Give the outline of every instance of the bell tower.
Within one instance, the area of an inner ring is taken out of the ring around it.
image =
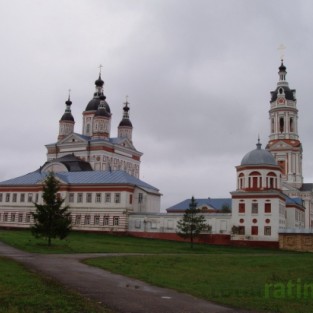
[[[59,122],[59,130],[58,141],[62,140],[64,138],[70,134],[71,134],[74,132],[74,128],[75,122],[71,112],[71,108],[72,102],[70,99],[70,94],[68,97],[68,100],[65,102],[66,106],[65,112],[61,118]]]
[[[269,141],[267,148],[274,156],[278,164],[282,168],[283,181],[294,187],[299,188],[303,185],[302,166],[302,147],[298,133],[298,113],[296,96],[296,92],[294,89],[290,89],[286,77],[287,71],[282,59],[278,72],[279,78],[276,89],[271,92],[270,108],[269,112],[270,124],[270,132]]]

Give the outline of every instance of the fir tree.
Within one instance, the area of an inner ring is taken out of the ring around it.
[[[44,182],[43,189],[43,200],[44,204],[39,204],[35,203],[36,211],[32,213],[35,223],[31,228],[32,234],[36,237],[42,237],[48,239],[48,245],[51,246],[51,239],[58,238],[63,239],[70,233],[71,227],[70,212],[68,212],[69,206],[62,207],[63,201],[65,200],[58,196],[59,187],[59,183],[52,171],[47,176]]]
[[[178,229],[177,234],[180,236],[184,238],[188,238],[190,241],[191,248],[193,248],[193,243],[195,238],[199,236],[203,231],[212,229],[211,228],[211,226],[210,226],[205,223],[205,219],[203,215],[199,214],[202,211],[199,209],[197,209],[197,203],[194,198],[195,197],[192,197],[190,202],[189,207],[185,212],[183,218],[177,222],[177,227]]]

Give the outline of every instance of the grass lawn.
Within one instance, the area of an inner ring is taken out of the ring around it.
[[[107,313],[111,312],[96,304],[83,298],[76,294],[65,289],[56,283],[43,278],[28,271],[21,265],[11,260],[0,257],[0,267],[1,271],[0,280],[0,313],[15,313],[19,312],[28,313],[78,313]]]
[[[285,254],[273,253],[269,255],[253,255],[233,252],[233,254],[183,255],[170,256],[166,255],[144,256],[111,257],[86,260],[87,264],[100,267],[116,273],[137,278],[157,286],[166,287],[219,303],[235,307],[257,310],[267,312],[298,313],[313,313],[313,254],[303,253],[304,254],[294,253]]]
[[[86,260],[88,264],[101,267],[110,271],[137,278],[158,286],[167,287],[215,302],[235,307],[250,309],[267,312],[296,313],[313,313],[313,254],[261,249],[239,248],[196,244],[194,249],[190,249],[189,243],[185,243],[100,234],[96,234],[72,232],[65,241],[54,240],[52,248],[46,245],[46,241],[33,238],[29,230],[17,231],[0,230],[0,240],[18,248],[32,252],[43,253],[74,253],[97,252],[136,253],[153,253],[154,255],[114,257],[109,257]]]
[[[64,240],[53,240],[51,248],[47,246],[47,241],[42,239],[37,239],[32,236],[29,230],[0,230],[0,241],[4,242],[10,245],[23,250],[36,253],[95,253],[99,252],[110,253],[177,253],[193,253],[197,254],[216,253],[240,253],[271,253],[273,250],[259,249],[226,247],[220,246],[212,246],[204,244],[195,244],[195,248],[191,250],[188,242],[179,242],[121,236],[116,236],[108,234],[83,233],[77,232],[71,232],[69,236]]]

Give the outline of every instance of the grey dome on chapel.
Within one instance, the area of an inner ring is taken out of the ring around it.
[[[256,144],[257,148],[247,153],[243,158],[241,162],[241,165],[262,165],[260,164],[268,165],[272,165],[277,166],[276,160],[270,152],[264,149],[261,149],[261,143],[259,142]]]
[[[71,107],[72,103],[72,102],[69,97],[67,101],[65,102],[66,106],[66,108],[65,112],[61,118],[60,122],[61,121],[73,121],[74,123],[74,119],[72,115],[70,107]]]

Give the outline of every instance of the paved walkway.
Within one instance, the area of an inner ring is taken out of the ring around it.
[[[0,242],[0,255],[11,258],[23,264],[34,271],[41,273],[52,278],[70,288],[77,291],[84,296],[103,304],[116,312],[123,313],[233,313],[238,312],[243,313],[249,311],[231,309],[202,300],[189,295],[180,293],[169,289],[156,287],[135,279],[129,278],[96,268],[80,263],[82,259],[105,256],[123,255],[121,254],[106,254],[102,253],[84,254],[50,255],[28,253],[17,249]]]

